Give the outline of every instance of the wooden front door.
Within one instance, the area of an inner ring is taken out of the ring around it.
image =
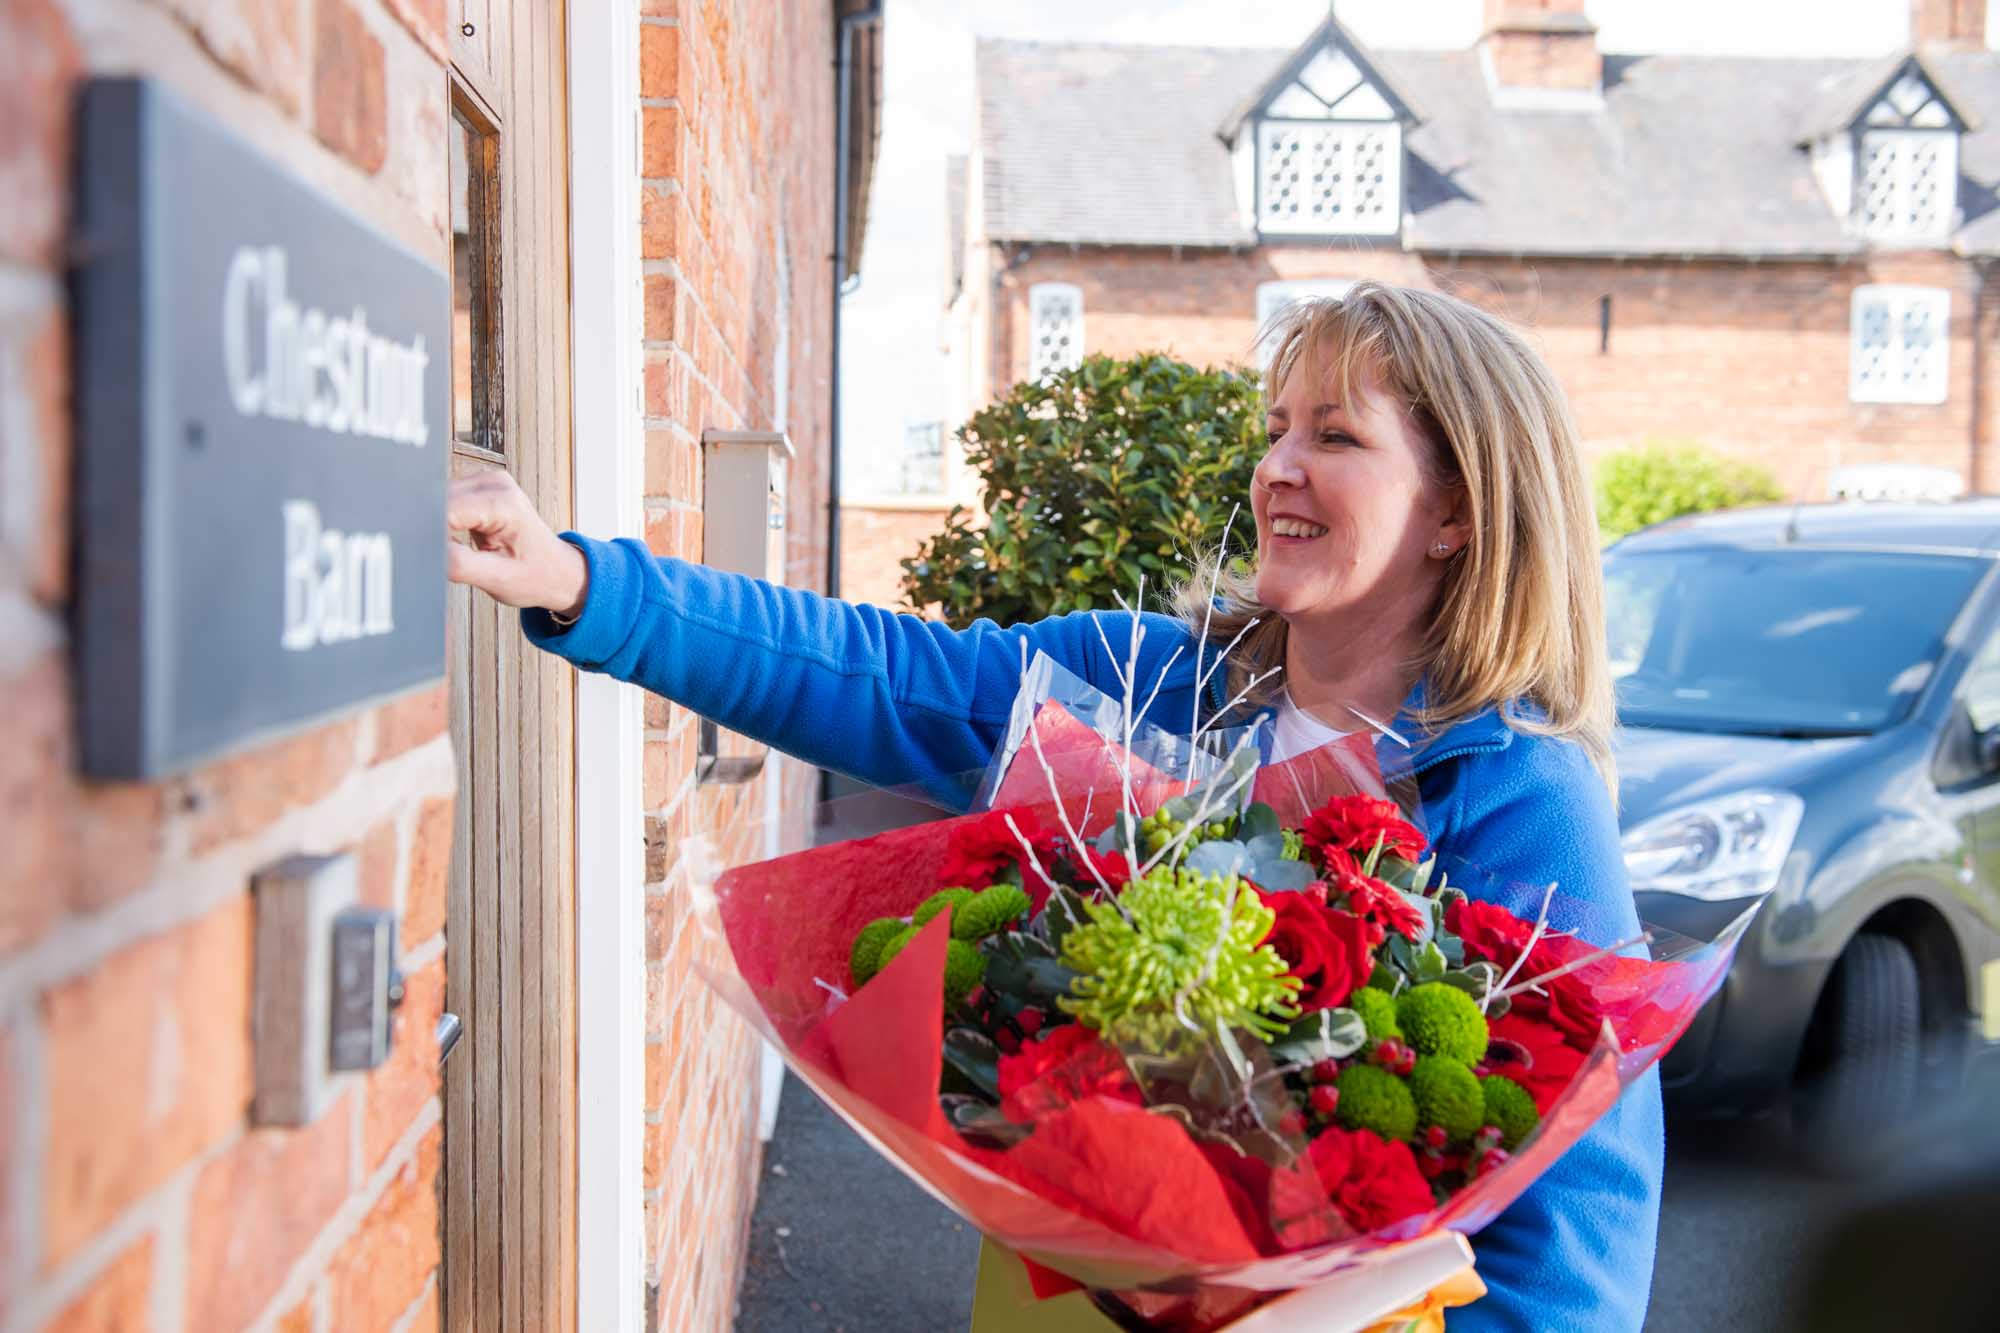
[[[465,1034],[445,1066],[442,1298],[444,1328],[492,1333],[575,1328],[575,1150],[573,676],[566,665],[526,644],[513,611],[455,586],[451,604],[452,732],[458,756],[460,797],[449,902],[447,1008],[463,1020]],[[567,91],[564,7],[560,0],[452,0],[449,120],[454,279],[454,474],[505,468],[556,527],[568,526],[571,507]]]

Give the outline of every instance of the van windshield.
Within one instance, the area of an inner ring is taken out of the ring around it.
[[[1874,731],[1902,720],[1938,664],[1949,629],[1989,565],[1979,557],[1803,548],[1747,549],[1720,547],[1608,554],[1605,561],[1608,637],[1622,725],[1788,736],[1846,735]]]

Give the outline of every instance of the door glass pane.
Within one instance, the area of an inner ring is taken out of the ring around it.
[[[454,105],[449,131],[453,282],[453,440],[496,453],[502,452],[499,257],[498,217],[499,197],[497,137],[481,131],[465,110]]]

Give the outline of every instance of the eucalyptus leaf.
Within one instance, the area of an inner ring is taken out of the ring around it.
[[[1188,853],[1182,863],[1188,870],[1227,877],[1244,873],[1253,862],[1249,851],[1242,843],[1226,840],[1216,840],[1201,844]]]
[[[1427,942],[1414,951],[1415,966],[1412,970],[1414,980],[1419,984],[1441,980],[1447,969],[1447,959],[1435,942]]]
[[[1297,892],[1307,888],[1317,881],[1317,873],[1306,863],[1275,858],[1260,862],[1250,868],[1246,876],[1265,892]]]
[[[1029,1135],[1028,1127],[1011,1122],[992,1105],[976,1097],[948,1093],[940,1098],[940,1105],[950,1123],[965,1137],[980,1146],[1002,1150],[1015,1145]]]
[[[1252,862],[1257,863],[1282,859],[1285,844],[1282,832],[1270,832],[1249,837],[1244,843]]]
[[[1417,942],[1421,944],[1429,942],[1433,938],[1435,924],[1432,901],[1417,894],[1398,891],[1406,904],[1411,907],[1420,919],[1420,930]]]
[[[1244,811],[1238,826],[1238,836],[1252,841],[1267,836],[1278,836],[1282,844],[1282,826],[1274,809],[1268,804],[1258,802],[1250,804]]]
[[[1280,1059],[1291,1063],[1310,1064],[1325,1059],[1340,1059],[1352,1054],[1366,1043],[1366,1030],[1360,1015],[1351,1009],[1335,1008],[1309,1014],[1294,1024],[1272,1046],[1272,1052]]]

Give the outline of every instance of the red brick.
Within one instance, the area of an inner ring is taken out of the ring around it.
[[[646,1047],[646,1082],[645,1105],[648,1110],[658,1109],[665,1099],[670,1080],[672,1057],[672,1050],[662,1041],[649,1041]]]
[[[905,609],[901,560],[914,555],[925,540],[943,531],[950,503],[941,501],[935,508],[875,508],[863,500],[842,502],[841,510],[842,567],[840,595],[844,600],[864,602],[895,609]]]
[[[165,791],[156,785],[120,784],[83,784],[76,789],[73,806],[77,868],[68,898],[74,910],[95,911],[146,886],[153,879],[163,847],[166,828]]]
[[[661,893],[648,895],[645,905],[646,937],[646,957],[651,960],[665,957],[678,920],[676,901],[670,894]]]
[[[317,0],[314,63],[314,130],[321,141],[371,175],[380,169],[387,157],[387,123],[386,60],[384,47],[346,0]]]
[[[0,745],[0,820],[4,820],[6,855],[0,857],[0,952],[12,951],[35,939],[61,916],[64,896],[60,888],[67,876],[73,847],[66,830],[72,752],[65,658],[51,653],[8,682],[5,689],[12,726],[6,745]]]
[[[439,1305],[436,1289],[434,1285],[424,1296],[415,1316],[403,1333],[438,1333],[439,1326]]]
[[[646,971],[645,987],[646,1001],[645,1033],[650,1040],[669,1031],[673,998],[678,987],[668,965],[655,961],[650,961]]]
[[[679,284],[671,275],[651,274],[644,279],[644,334],[649,340],[674,341],[679,323],[677,316],[679,304]]]
[[[309,1296],[279,1319],[275,1333],[313,1333],[313,1298]]]
[[[682,204],[678,191],[667,191],[651,185],[642,188],[642,215],[641,219],[642,259],[664,259],[677,257],[681,248],[681,226]]]
[[[202,1170],[189,1208],[187,1328],[218,1329],[244,1327],[272,1298],[297,1260],[338,1210],[350,1191],[349,1148],[354,1096],[343,1096],[322,1118],[305,1128],[254,1130]]]
[[[410,1308],[438,1265],[437,1179],[442,1133],[441,1125],[424,1137],[413,1157],[391,1178],[361,1227],[334,1258],[327,1274],[331,1296],[331,1328],[346,1330],[388,1330]]]
[[[429,52],[443,62],[450,59],[447,31],[447,0],[384,0],[387,9]]]
[[[437,1059],[436,1024],[444,1006],[445,964],[441,957],[405,980],[405,998],[394,1012],[392,1053],[386,1063],[367,1074],[366,1111],[364,1133],[364,1171],[373,1171],[395,1145],[424,1105],[438,1092],[440,1081]]]
[[[672,178],[680,175],[682,155],[682,118],[678,110],[672,107],[645,107],[642,112],[642,140],[641,163],[642,176],[649,178]]]
[[[88,1290],[45,1326],[46,1333],[142,1333],[151,1328],[151,1304],[153,1240],[147,1237],[134,1244],[92,1280]]]
[[[80,55],[57,0],[12,0],[0,9],[0,197],[8,201],[0,211],[0,258],[52,268],[59,265],[70,155],[72,85],[80,71]]]
[[[375,824],[353,850],[358,862],[358,894],[361,902],[373,906],[390,907],[394,906],[396,874],[399,842],[396,820],[392,817]]]
[[[657,810],[671,798],[676,784],[668,763],[667,749],[664,742],[648,741],[644,743],[642,800],[646,810]]]
[[[44,1160],[46,1265],[57,1265],[106,1222],[240,1122],[251,1094],[250,1021],[252,919],[246,894],[196,922],[113,955],[94,970],[47,993],[43,1002],[49,1103],[49,1138]]]
[[[664,729],[668,724],[672,714],[672,705],[664,697],[649,693],[645,696],[643,708],[644,726],[649,730]]]
[[[0,330],[0,384],[11,379],[25,388],[27,433],[12,437],[0,422],[0,455],[15,454],[29,461],[11,465],[30,484],[28,503],[21,506],[27,523],[18,528],[10,522],[0,527],[0,562],[19,561],[31,594],[44,606],[60,610],[68,598],[71,441],[69,430],[71,415],[66,323],[60,306],[50,301],[39,315],[14,328]],[[4,159],[0,159],[0,183],[4,183]]]
[[[292,0],[168,0],[178,19],[192,30],[204,49],[240,80],[271,98],[288,114],[298,111],[305,70],[298,3]]]
[[[404,947],[413,947],[433,937],[446,926],[451,858],[455,824],[455,801],[451,797],[425,799],[419,811],[412,840],[402,939]]]
[[[407,695],[377,710],[374,763],[384,762],[428,742],[445,733],[449,722],[449,686],[441,683],[435,687]]]
[[[316,802],[332,792],[354,768],[358,722],[346,719],[278,743],[238,755],[197,771],[186,780],[186,790],[196,812],[192,841],[195,856],[266,827],[288,809]]]

